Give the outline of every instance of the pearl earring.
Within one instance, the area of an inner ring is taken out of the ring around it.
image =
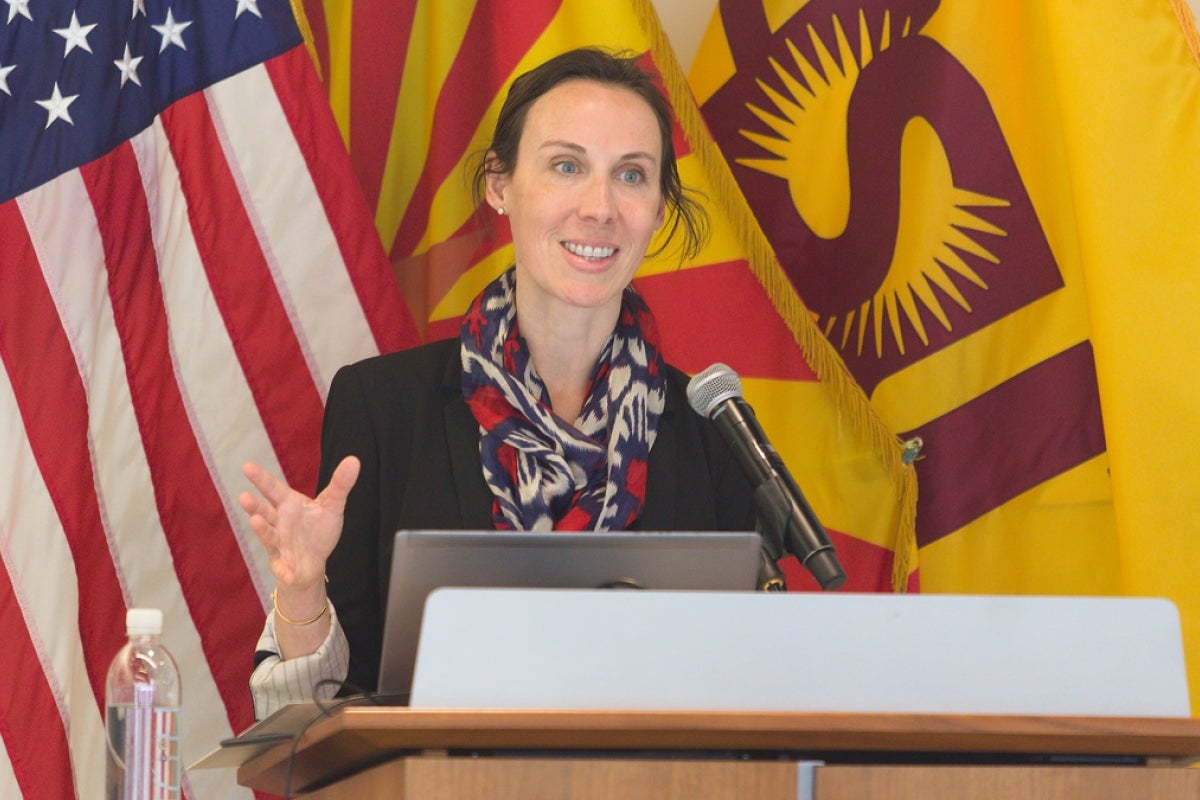
[[[497,214],[502,216],[506,214],[504,207],[497,207],[496,210]]]

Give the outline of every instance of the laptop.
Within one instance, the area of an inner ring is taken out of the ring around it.
[[[437,587],[595,588],[752,591],[756,586],[762,538],[754,532],[595,532],[399,531],[395,536],[381,654],[378,694],[406,703],[410,691],[426,597]]]

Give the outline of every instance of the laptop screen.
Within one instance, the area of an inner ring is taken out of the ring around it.
[[[481,531],[399,531],[395,536],[379,673],[379,694],[404,703],[410,691],[425,601],[429,593],[439,587],[601,588],[747,591],[755,589],[761,540],[757,532],[661,532],[542,533]]]

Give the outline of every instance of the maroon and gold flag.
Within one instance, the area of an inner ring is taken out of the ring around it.
[[[1192,19],[1181,1],[1147,0],[1117,4],[967,0],[721,0],[689,77],[704,116],[795,291],[888,426],[920,444],[916,527],[922,590],[1064,594],[1149,594],[1170,596],[1181,609],[1194,693],[1200,671],[1200,596],[1195,589],[1197,468],[1187,456],[1200,446],[1197,381],[1184,365],[1200,331],[1192,304],[1200,290],[1197,174],[1200,169],[1200,61]]]
[[[529,0],[515,14],[513,4],[499,0],[434,3],[357,0],[351,8],[335,1],[307,3],[316,54],[356,169],[375,210],[375,222],[417,322],[428,339],[456,335],[459,316],[480,289],[512,262],[507,224],[474,205],[467,180],[470,159],[482,152],[511,78],[556,54],[576,46],[593,45],[634,53],[659,74],[677,115],[676,145],[683,181],[705,193],[715,233],[697,262],[681,266],[666,258],[648,260],[636,281],[659,319],[667,359],[691,373],[722,360],[739,373],[760,419],[828,530],[849,575],[848,588],[882,591],[907,586],[915,548],[912,537],[914,482],[900,442],[881,422],[792,292],[711,140],[649,2],[632,0]],[[785,566],[795,587],[816,586],[792,559]]]
[[[1066,297],[1064,269],[1052,251],[990,95],[968,64],[926,30],[939,3],[819,0],[788,16],[771,18],[761,0],[726,0],[719,5],[720,36],[735,71],[703,101],[702,112],[791,282],[856,379],[891,426],[921,438],[917,529],[919,546],[927,547],[994,512],[1030,489],[1091,463],[1100,499],[1108,494],[1101,461],[1105,446],[1086,311],[1078,306],[1074,326],[1041,332],[1032,342],[1012,338],[996,327],[1016,312]],[[704,51],[697,59],[697,73],[714,63]]]

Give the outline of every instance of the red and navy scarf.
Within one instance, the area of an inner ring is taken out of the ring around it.
[[[625,530],[639,517],[644,503],[648,457],[665,403],[665,378],[654,318],[644,300],[630,287],[624,291],[619,319],[597,362],[579,418],[571,423],[554,414],[544,385],[531,364],[528,349],[518,330],[514,297],[515,271],[512,267],[483,290],[465,315],[461,328],[464,396],[480,426],[480,451],[484,476],[494,496],[493,519],[497,530]]]

